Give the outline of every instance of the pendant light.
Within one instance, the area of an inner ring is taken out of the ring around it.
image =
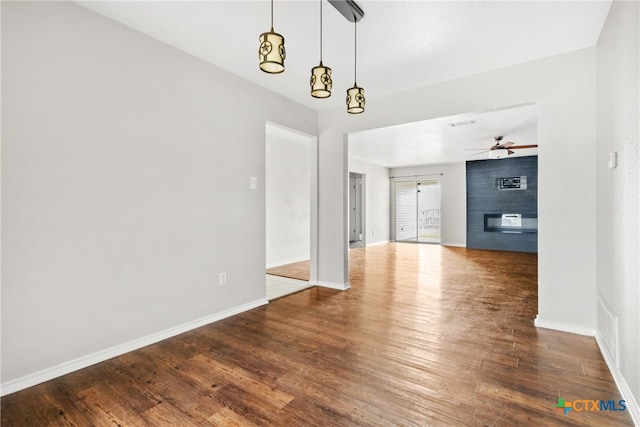
[[[347,90],[346,102],[347,106],[347,112],[351,114],[358,114],[364,112],[365,100],[364,93],[364,89],[357,86],[356,80],[357,72],[357,23],[358,22],[354,21],[354,87]]]
[[[322,0],[320,0],[320,62],[318,66],[312,68],[310,81],[311,91],[311,95],[316,98],[328,98],[331,94],[332,83],[331,74],[331,68],[324,66],[322,60],[322,17],[323,19],[322,10]]]
[[[269,32],[262,33],[259,38],[260,44],[258,51],[260,62],[260,68],[261,70],[270,74],[277,74],[282,73],[285,69],[284,62],[286,55],[285,47],[284,45],[285,41],[283,36],[275,32],[273,26],[273,0],[271,0],[271,28]]]

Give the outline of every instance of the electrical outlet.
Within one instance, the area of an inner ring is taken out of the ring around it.
[[[372,229],[371,231],[371,235],[374,236],[375,236],[375,229]]]
[[[223,272],[219,274],[219,285],[222,286],[227,284],[227,273],[225,272]]]
[[[254,189],[253,190],[257,189],[257,177],[250,177],[250,189]]]

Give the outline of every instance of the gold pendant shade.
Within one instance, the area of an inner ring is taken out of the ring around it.
[[[310,80],[311,91],[311,95],[316,98],[326,98],[331,95],[332,83],[331,75],[332,71],[331,68],[324,66],[321,61],[320,64],[312,69],[312,74]]]
[[[272,74],[277,74],[281,73],[285,70],[284,61],[286,57],[285,42],[283,36],[275,32],[271,27],[271,31],[261,34],[259,38],[260,44],[258,51],[260,62],[260,68],[265,72]]]
[[[354,82],[354,87],[347,90],[346,102],[347,106],[347,112],[351,114],[358,114],[364,112],[365,103],[364,88],[360,88]]]
[[[279,74],[285,71],[284,63],[286,58],[285,41],[282,35],[274,31],[273,18],[273,6],[274,0],[271,0],[271,24],[270,31],[262,33],[259,37],[260,44],[258,50],[259,66],[262,71],[271,74]],[[322,59],[323,47],[323,12],[322,8],[323,0],[319,0],[320,10],[320,58],[319,65],[311,68],[310,89],[311,97],[323,99],[330,97],[333,85],[331,68],[324,66]],[[353,0],[346,0],[338,1],[328,0],[349,21],[354,23],[354,82],[357,75],[357,22],[362,19],[364,13]],[[346,103],[348,114],[358,114],[364,112],[365,106],[364,89],[354,83],[354,87],[347,89]]]
[[[347,108],[347,112],[351,114],[358,114],[364,112],[365,103],[364,88],[358,87],[356,82],[357,70],[357,22],[354,22],[354,87],[347,90],[346,102]]]

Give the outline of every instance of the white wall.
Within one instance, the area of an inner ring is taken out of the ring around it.
[[[375,244],[389,241],[390,237],[390,206],[389,183],[389,169],[385,167],[373,164],[356,159],[349,158],[349,171],[365,175],[365,223],[366,245],[369,246]]]
[[[429,175],[428,178],[436,178],[440,180],[441,186],[441,244],[452,246],[466,246],[466,168],[465,163],[458,163],[454,164],[428,165],[414,167],[392,168],[390,174],[392,177],[396,177],[420,175]]]
[[[599,296],[619,318],[619,350],[620,371],[635,397],[636,402],[640,402],[640,268],[639,229],[640,213],[639,204],[640,182],[640,134],[639,130],[640,104],[639,6],[637,2],[613,2],[597,47],[597,146],[595,167],[597,172],[597,291]],[[607,167],[608,152],[618,152],[618,167],[612,170]],[[607,334],[602,329],[599,334]]]
[[[265,182],[266,194],[266,264],[267,268],[303,260],[310,259],[310,216],[311,212],[310,201],[310,143],[309,138],[293,135],[286,138],[281,130],[277,135],[267,129]]]
[[[369,129],[470,112],[477,112],[538,101],[539,181],[539,307],[538,324],[576,331],[593,332],[595,324],[595,195],[595,48],[590,48],[382,97],[367,91],[367,109],[362,115],[348,115],[343,108],[321,111],[319,115],[320,232],[319,251],[319,277],[329,282],[346,282],[345,249],[347,245],[345,227],[346,155],[344,134]],[[367,89],[365,70],[358,82]]]
[[[264,127],[267,120],[319,136],[319,282],[337,285],[347,283],[346,250],[347,153],[345,133],[537,101],[539,108],[539,323],[574,330],[592,330],[595,326],[596,272],[599,291],[623,317],[623,370],[638,398],[638,373],[634,376],[633,355],[639,353],[629,328],[640,330],[633,310],[640,302],[637,295],[637,213],[635,243],[617,228],[616,240],[609,240],[603,225],[613,218],[633,228],[633,195],[616,190],[623,207],[608,211],[607,191],[634,186],[633,137],[623,137],[626,128],[637,134],[637,126],[618,127],[626,110],[633,117],[631,95],[637,100],[637,70],[629,69],[618,85],[615,66],[607,69],[607,54],[622,62],[615,45],[634,47],[633,26],[617,28],[631,5],[614,6],[598,50],[600,95],[609,84],[616,90],[606,96],[598,115],[598,144],[610,140],[621,151],[621,167],[601,183],[595,179],[602,179],[602,149],[596,150],[596,49],[587,49],[379,98],[368,91],[367,112],[353,117],[340,108],[316,113],[74,4],[2,2],[2,383],[190,321],[264,299],[265,232]],[[617,250],[623,259],[596,261],[596,232],[593,224],[598,224],[598,242]],[[229,286],[216,286],[221,270],[229,273]],[[249,190],[249,176],[259,176],[258,191]],[[616,270],[624,262],[622,273],[612,280],[607,275]],[[618,93],[629,81],[636,92]],[[608,126],[617,129],[613,136],[604,131]],[[257,237],[259,245],[242,244]],[[598,215],[596,219],[596,184],[598,189]],[[367,88],[365,72],[360,83]]]
[[[218,313],[265,302],[265,124],[267,120],[314,135],[317,131],[317,113],[72,3],[44,2],[2,2],[2,383],[6,383],[60,364]],[[228,286],[218,286],[218,273],[228,272]],[[249,190],[249,176],[259,177],[257,190]]]

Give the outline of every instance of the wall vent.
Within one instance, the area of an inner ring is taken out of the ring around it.
[[[598,294],[598,333],[618,369],[620,367],[618,345],[619,341],[618,332],[618,318],[606,303],[605,303]]]
[[[463,121],[451,123],[448,124],[452,127],[457,127],[471,125],[477,123],[477,121],[475,120],[469,120],[467,121]]]

